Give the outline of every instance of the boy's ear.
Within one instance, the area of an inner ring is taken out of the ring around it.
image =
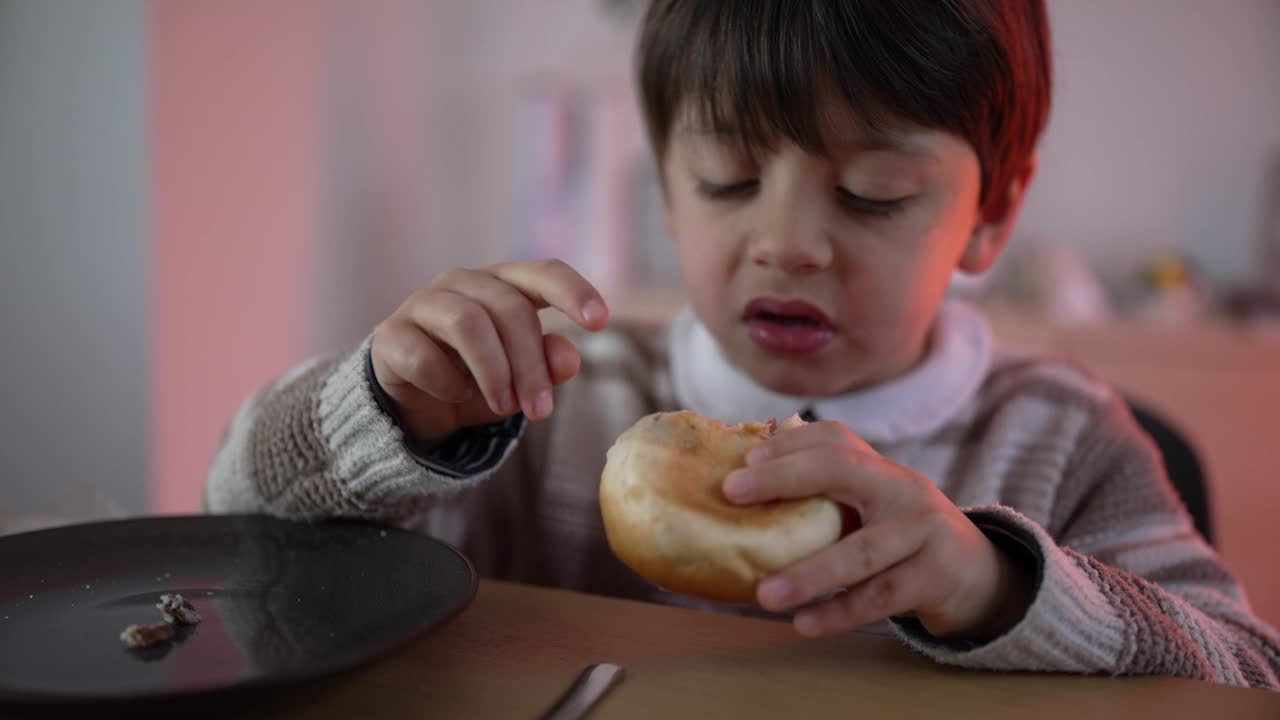
[[[1008,242],[1013,230],[1028,187],[1038,167],[1038,154],[1032,153],[1023,167],[1010,184],[999,197],[993,197],[980,211],[979,219],[958,264],[958,269],[971,274],[979,274],[986,271],[993,265]]]

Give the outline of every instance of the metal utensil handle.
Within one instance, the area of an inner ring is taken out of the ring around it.
[[[582,671],[571,686],[557,701],[555,705],[542,716],[542,720],[579,720],[585,716],[611,688],[623,679],[625,672],[621,666],[609,663],[591,664]]]

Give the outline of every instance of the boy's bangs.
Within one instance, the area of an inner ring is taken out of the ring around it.
[[[638,85],[652,148],[661,164],[676,126],[715,134],[740,145],[753,156],[765,154],[785,139],[812,152],[823,152],[835,118],[821,116],[823,111],[853,116],[864,134],[885,136],[897,125],[909,125],[949,132],[967,141],[977,153],[982,173],[982,196],[988,199],[991,187],[1008,187],[1032,153],[1049,111],[1051,75],[1047,21],[1043,3],[1026,0],[942,0],[904,3],[885,0],[651,0],[638,47]]]
[[[880,114],[865,81],[849,57],[835,57],[823,50],[831,39],[819,36],[822,19],[807,2],[769,3],[771,14],[763,20],[751,12],[753,2],[731,3],[736,9],[715,13],[715,17],[695,18],[683,43],[670,59],[668,109],[677,125],[686,124],[696,131],[711,134],[735,144],[751,156],[775,149],[784,139],[812,152],[825,151],[824,131],[829,119],[822,116],[828,100],[844,101],[846,108],[867,127],[875,127]],[[754,37],[752,43],[742,43],[741,37]]]

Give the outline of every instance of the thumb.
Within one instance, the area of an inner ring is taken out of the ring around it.
[[[547,360],[549,377],[554,385],[562,384],[576,375],[580,368],[581,356],[572,342],[563,336],[556,334],[548,334],[543,337],[543,344],[544,354]]]

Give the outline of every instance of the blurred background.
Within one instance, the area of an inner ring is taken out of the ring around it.
[[[617,313],[661,317],[679,304],[678,279],[629,82],[637,3],[619,0],[0,0],[0,326],[6,354],[0,367],[0,532],[95,517],[199,511],[203,476],[223,428],[246,394],[311,354],[349,349],[415,289],[448,267],[544,256],[564,257],[605,290]],[[1212,482],[1219,547],[1245,579],[1264,617],[1280,623],[1280,584],[1264,551],[1280,507],[1280,480],[1270,448],[1280,410],[1280,42],[1278,0],[1049,0],[1055,45],[1056,95],[1040,169],[1009,253],[988,277],[957,278],[955,291],[984,304],[1005,340],[1077,358],[1174,419],[1195,443]]]

